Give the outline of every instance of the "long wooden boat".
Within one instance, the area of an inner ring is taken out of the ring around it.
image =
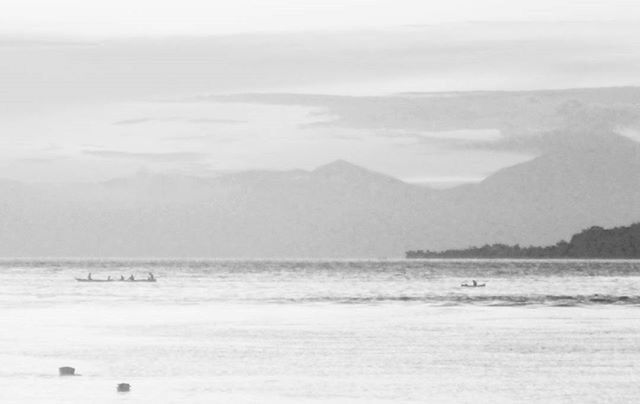
[[[75,278],[76,281],[81,282],[103,282],[101,283],[108,282],[122,282],[126,283],[128,282],[132,283],[137,282],[154,282],[158,281],[154,278],[155,279],[137,279],[133,280],[125,279],[124,280],[118,279],[95,279],[79,278]]]

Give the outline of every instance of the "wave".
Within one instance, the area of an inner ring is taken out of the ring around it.
[[[388,295],[350,297],[346,296],[326,296],[295,298],[269,299],[274,303],[324,303],[347,304],[368,304],[401,302],[430,304],[444,306],[471,305],[496,306],[526,306],[533,305],[566,307],[598,305],[640,305],[640,296],[622,296],[593,294],[595,295],[436,295],[414,296],[394,296]]]

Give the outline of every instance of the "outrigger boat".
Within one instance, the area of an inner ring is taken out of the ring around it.
[[[485,287],[486,285],[485,283],[479,284],[470,284],[464,283],[459,286],[464,287],[472,287],[470,288],[477,287]]]
[[[154,282],[158,281],[155,278],[151,279],[136,279],[132,280],[128,279],[120,280],[122,279],[95,279],[79,278],[75,278],[76,281],[81,282],[126,282]]]

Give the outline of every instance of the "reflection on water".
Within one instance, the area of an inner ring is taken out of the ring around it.
[[[0,262],[0,397],[3,402],[112,402],[115,398],[136,402],[453,402],[573,402],[632,401],[640,391],[637,368],[640,357],[640,287],[640,262],[532,261],[120,261],[15,261]],[[84,277],[90,271],[95,278],[156,274],[158,284],[116,282],[91,284],[74,282],[74,276]],[[75,366],[82,377],[58,378],[58,366]],[[114,388],[119,381],[132,383],[132,393],[119,397]],[[460,288],[461,283],[473,279],[488,283],[486,288]]]

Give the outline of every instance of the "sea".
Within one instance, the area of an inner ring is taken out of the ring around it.
[[[0,261],[0,403],[570,403],[637,402],[640,395],[640,261],[517,260],[151,260],[7,259]],[[94,279],[127,277],[146,278],[151,271],[157,279],[156,283],[128,282],[92,283],[75,281],[91,273]],[[62,377],[57,374],[60,366],[74,367],[78,376]],[[116,392],[117,383],[130,383],[131,392]],[[460,285],[474,280],[486,287],[466,288]]]

